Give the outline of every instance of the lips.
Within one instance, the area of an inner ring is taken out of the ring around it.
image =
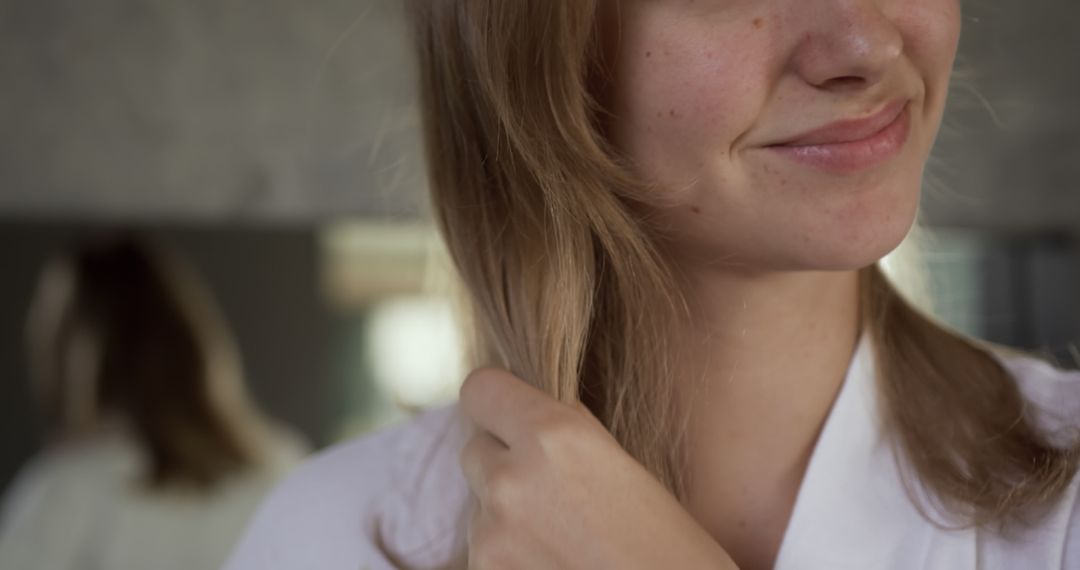
[[[907,100],[899,99],[888,104],[881,110],[866,118],[838,121],[795,137],[789,141],[769,146],[785,146],[790,147],[838,144],[860,141],[869,138],[878,133],[896,121],[907,105]]]
[[[804,165],[836,174],[850,174],[869,169],[882,164],[899,154],[907,142],[910,133],[911,111],[907,100],[899,100],[889,104],[882,110],[866,118],[839,121],[803,134],[785,142],[764,147],[773,154]]]

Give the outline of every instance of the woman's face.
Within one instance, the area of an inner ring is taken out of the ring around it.
[[[911,227],[917,210],[923,169],[940,123],[960,29],[960,0],[607,0],[605,37],[615,69],[605,101],[615,116],[607,128],[614,144],[647,181],[656,185],[661,204],[654,213],[672,233],[679,253],[697,261],[730,263],[749,270],[852,269],[871,264],[897,246]]]

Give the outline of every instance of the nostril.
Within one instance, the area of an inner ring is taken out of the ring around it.
[[[832,90],[840,90],[860,88],[864,87],[867,82],[866,78],[858,76],[844,76],[830,79],[821,85],[822,88]]]

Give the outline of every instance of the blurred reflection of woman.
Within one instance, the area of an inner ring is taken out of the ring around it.
[[[132,238],[121,238],[90,245],[50,262],[43,273],[31,309],[28,327],[29,352],[38,390],[55,431],[52,443],[22,470],[8,495],[0,528],[0,568],[15,570],[110,569],[217,569],[260,499],[273,482],[302,456],[303,446],[286,431],[270,427],[249,401],[243,386],[238,355],[223,319],[192,271],[171,254]]]
[[[923,172],[942,117],[960,29],[960,0],[414,0],[433,209],[473,305],[481,369],[465,380],[460,405],[331,451],[301,469],[271,497],[237,551],[229,570],[439,568],[455,562],[475,569],[525,569],[1036,570],[1080,568],[1076,427],[1080,427],[1080,376],[960,335],[904,301],[877,263],[906,237],[916,216]],[[454,417],[469,419],[470,431],[457,429]]]

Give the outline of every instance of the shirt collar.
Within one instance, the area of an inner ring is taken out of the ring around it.
[[[943,532],[924,518],[910,499],[900,472],[902,466],[888,438],[879,413],[874,347],[868,332],[864,331],[859,340],[843,384],[830,412],[810,460],[775,566],[775,570],[800,570],[810,568],[908,569],[913,568],[973,568],[975,559],[975,537],[973,532]]]

